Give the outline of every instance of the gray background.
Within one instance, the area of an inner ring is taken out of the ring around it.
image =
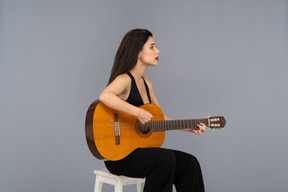
[[[206,115],[224,115],[228,121],[225,129],[214,131],[208,130],[203,136],[199,136],[180,131],[169,132],[163,146],[193,153],[201,162],[207,191],[220,192],[226,191],[239,192],[279,192],[288,191],[288,167],[287,138],[288,93],[287,89],[288,73],[288,14],[288,3],[284,0],[260,0],[160,1],[108,0],[110,1],[76,0],[49,1],[41,0],[1,0],[0,5],[0,62],[0,192],[30,191],[52,192],[93,191],[94,179],[93,170],[104,167],[103,163],[91,155],[86,144],[84,129],[86,111],[93,100],[97,99],[102,89],[106,86],[116,50],[124,34],[131,29],[140,27],[151,30],[160,50],[159,65],[148,69],[145,75],[152,81],[159,101],[165,114],[174,118],[200,118]],[[112,191],[112,186],[104,185],[105,191]],[[126,191],[135,191],[135,186],[126,187]]]

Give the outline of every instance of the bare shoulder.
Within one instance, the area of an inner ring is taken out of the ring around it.
[[[130,78],[128,74],[122,74],[118,75],[115,79],[116,81],[116,79],[120,80],[124,80],[125,81],[130,80]]]
[[[126,74],[122,74],[118,76],[105,88],[104,92],[108,93],[112,93],[120,97],[121,98],[125,98],[127,94],[130,90],[131,81],[130,77]]]
[[[111,83],[114,84],[118,85],[120,84],[125,86],[126,85],[130,84],[131,82],[131,80],[129,76],[127,75],[129,74],[122,74],[118,76],[117,76],[113,82]]]
[[[146,80],[145,81],[150,89],[152,89],[152,84],[150,80],[151,79],[146,78],[148,77],[142,77]]]

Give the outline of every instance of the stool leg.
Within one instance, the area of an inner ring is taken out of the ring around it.
[[[102,192],[102,189],[103,183],[99,177],[97,176],[96,175],[95,183],[94,192]]]
[[[144,182],[138,182],[137,185],[137,192],[143,192],[144,188]]]
[[[115,188],[115,192],[122,192],[123,190],[123,186],[121,182],[117,181],[114,188]]]

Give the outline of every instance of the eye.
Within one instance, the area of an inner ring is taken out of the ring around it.
[[[151,47],[150,48],[150,49],[154,49],[154,46],[153,46]]]

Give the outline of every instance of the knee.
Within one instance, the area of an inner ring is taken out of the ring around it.
[[[198,159],[194,156],[193,155],[189,155],[189,161],[194,163],[199,164],[199,163]]]
[[[195,169],[201,169],[200,166],[200,164],[198,160],[195,156],[191,155],[190,154],[188,159],[187,157],[187,161],[186,164],[187,162],[187,167],[189,167]]]
[[[162,152],[161,153],[159,156],[160,157],[159,160],[159,164],[167,169],[174,170],[176,166],[176,157],[173,152],[169,151],[166,151],[166,150]]]

